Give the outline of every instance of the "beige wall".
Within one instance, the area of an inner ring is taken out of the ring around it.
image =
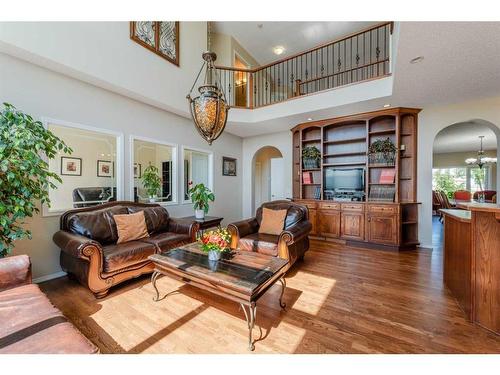
[[[222,156],[233,157],[242,160],[242,138],[225,133],[210,146],[200,137],[190,120],[66,76],[0,53],[0,98],[37,118],[44,117],[106,129],[122,133],[123,137],[124,169],[116,173],[123,173],[124,179],[123,198],[130,199],[130,186],[133,182],[131,165],[129,161],[129,135],[140,136],[177,144],[180,151],[181,145],[214,152],[214,191],[217,200],[211,206],[209,214],[224,217],[225,224],[242,218],[241,211],[241,194],[242,190],[241,177],[241,163],[238,163],[237,177],[222,176]],[[35,278],[55,276],[61,271],[59,265],[59,250],[52,241],[52,236],[59,228],[59,216],[45,217],[38,215],[27,221],[27,227],[33,231],[33,239],[16,242],[15,254],[30,254],[33,264],[33,273]],[[177,204],[167,207],[172,216],[187,216],[193,214],[193,204]],[[182,197],[182,187],[178,178],[178,198]],[[163,88],[168,91],[168,85]],[[180,153],[177,159],[181,160]]]
[[[230,67],[234,66],[234,57],[236,52],[251,68],[259,67],[259,63],[255,60],[251,54],[246,51],[243,46],[240,45],[238,41],[231,36],[225,34],[215,33],[212,37],[212,44],[214,52],[217,54],[217,58],[216,65]]]

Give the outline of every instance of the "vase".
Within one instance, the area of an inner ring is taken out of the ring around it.
[[[220,260],[221,256],[221,252],[220,251],[212,250],[208,252],[208,257],[209,261],[216,261]]]
[[[155,203],[157,199],[157,197],[155,196],[150,196],[149,198],[149,202],[151,203]]]
[[[303,158],[303,168],[306,169],[313,169],[318,168],[318,161],[317,159],[309,158]]]
[[[205,214],[204,210],[200,209],[195,209],[195,218],[201,220],[203,220],[205,216]]]

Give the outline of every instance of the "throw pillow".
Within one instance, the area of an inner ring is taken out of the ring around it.
[[[287,210],[274,210],[266,208],[263,208],[261,224],[259,228],[259,233],[265,234],[278,235],[283,231],[285,220],[287,214]]]
[[[132,214],[114,215],[113,217],[115,221],[117,227],[118,237],[117,244],[131,241],[136,240],[147,237],[149,237],[145,220],[144,211],[140,211]]]

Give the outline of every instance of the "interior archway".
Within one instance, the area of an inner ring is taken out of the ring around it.
[[[273,146],[264,146],[255,152],[252,161],[252,211],[254,212],[262,203],[273,200],[282,199],[285,197],[284,175],[283,155],[279,149]]]
[[[441,249],[442,239],[440,234],[442,229],[438,221],[439,213],[437,209],[444,204],[453,206],[462,199],[479,199],[478,191],[489,191],[486,200],[491,202],[494,196],[492,192],[496,192],[500,186],[500,167],[498,163],[484,166],[480,168],[476,165],[469,165],[464,161],[469,158],[476,158],[481,145],[479,136],[483,136],[483,144],[484,156],[500,158],[500,129],[491,122],[479,119],[469,120],[442,127],[434,137],[432,159],[432,190],[436,192],[441,191],[445,194],[433,193],[433,245],[434,249]]]

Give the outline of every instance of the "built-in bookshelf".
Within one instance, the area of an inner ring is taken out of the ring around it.
[[[414,202],[416,198],[416,155],[417,119],[418,109],[395,108],[385,110],[301,124],[293,128],[294,162],[293,171],[294,175],[293,196],[297,199],[326,199],[325,188],[325,171],[330,168],[341,169],[364,168],[364,186],[365,201],[384,202]],[[368,150],[370,145],[377,141],[389,138],[397,149],[393,163],[376,163],[370,160]],[[302,149],[308,146],[316,146],[321,153],[321,164],[316,168],[305,168],[302,162]]]

